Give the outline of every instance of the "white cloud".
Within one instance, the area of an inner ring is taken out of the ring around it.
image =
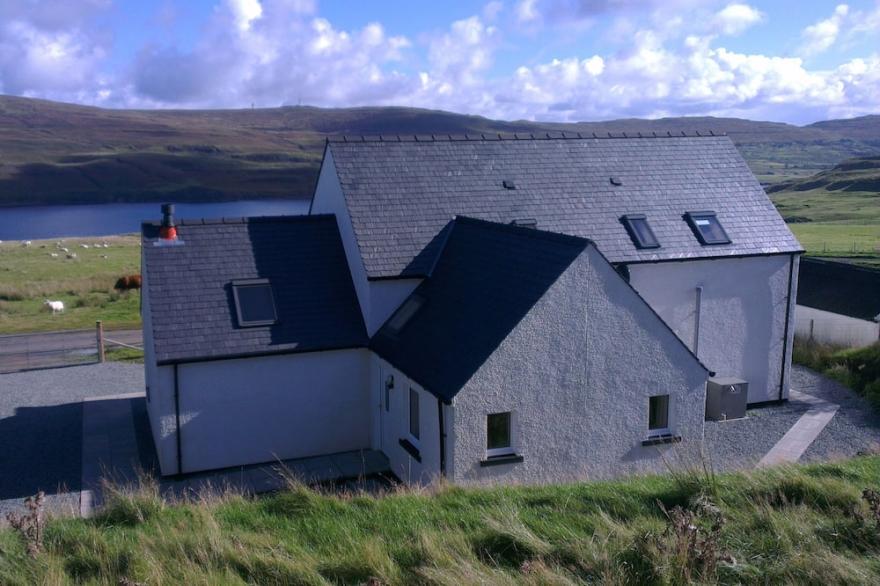
[[[805,28],[802,33],[803,43],[800,50],[801,54],[808,55],[818,54],[827,50],[837,41],[846,18],[849,13],[849,6],[845,4],[840,4],[835,9],[831,16]]]
[[[262,6],[259,0],[227,0],[226,3],[233,16],[234,21],[238,29],[245,32],[251,28],[251,23],[261,17],[263,13]]]
[[[716,14],[713,20],[713,24],[722,33],[726,35],[737,35],[754,25],[762,21],[764,16],[760,11],[753,7],[746,4],[738,3],[733,3],[728,5]]]

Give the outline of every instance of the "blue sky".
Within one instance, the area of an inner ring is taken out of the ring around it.
[[[880,112],[880,0],[837,2],[674,0],[494,0],[454,2],[299,0],[1,0],[0,5],[0,92],[109,107],[167,108],[266,107],[297,103],[325,106],[402,105],[443,109],[498,118],[570,121],[684,115],[735,116],[800,123]]]

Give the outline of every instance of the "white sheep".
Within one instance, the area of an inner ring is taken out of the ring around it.
[[[77,257],[77,253],[70,253],[66,255],[67,260],[68,259],[76,259]]]
[[[91,247],[87,244],[83,244],[85,243],[81,244],[81,248],[85,249],[89,249]]]
[[[32,241],[28,240],[27,241],[23,241],[21,242],[21,246],[25,247],[29,247],[32,245]]]
[[[107,256],[109,255],[103,254],[99,256],[103,259],[108,259],[109,257]]]
[[[46,299],[43,305],[51,309],[53,315],[64,312],[64,304],[61,300],[55,301],[51,301]]]
[[[59,255],[60,254],[56,253],[52,252],[54,253],[49,253],[49,256],[53,258],[57,258]]]
[[[70,252],[68,248],[64,247],[63,247],[59,249],[61,250],[61,251],[67,254]]]

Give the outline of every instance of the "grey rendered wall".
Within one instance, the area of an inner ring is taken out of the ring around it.
[[[369,394],[367,384],[369,368],[369,351],[355,349],[185,364],[179,365],[180,410],[183,472],[189,472],[368,448],[370,444]]]
[[[806,338],[813,337],[817,342],[852,347],[860,347],[869,345],[880,340],[880,323],[863,320],[809,307],[798,305],[796,309],[795,331],[797,335]]]
[[[141,290],[141,306],[143,329],[145,379],[147,398],[147,410],[152,435],[157,454],[161,473],[165,475],[177,473],[177,462],[175,432],[176,428],[174,405],[173,367],[156,365],[155,358],[149,292],[146,272],[142,271],[144,281]]]
[[[330,150],[325,148],[325,156],[311,204],[310,214],[334,214],[336,218],[338,227],[364,320],[368,327],[371,322],[370,317],[370,289],[360,252],[354,233],[353,227]],[[373,331],[369,330],[367,335],[372,335]]]
[[[700,319],[698,353],[701,360],[719,376],[739,377],[749,382],[749,403],[778,400],[780,391],[781,369],[786,362],[786,380],[790,364],[789,351],[784,357],[786,311],[788,307],[790,255],[779,255],[742,258],[629,265],[631,283],[689,347],[694,348],[696,315],[696,287],[703,287]],[[794,329],[791,321],[788,334],[790,340]],[[797,258],[793,272],[796,280]],[[787,381],[784,385],[786,398],[788,386]]]
[[[537,483],[604,478],[633,473],[666,471],[668,466],[695,463],[702,442],[706,372],[687,350],[592,247],[588,248],[567,270],[464,387],[454,400],[454,431],[447,445],[454,461],[448,476],[457,482],[471,484],[511,483]],[[479,462],[485,459],[486,417],[489,413],[513,411],[515,448],[524,458],[522,462],[481,468]],[[652,394],[671,394],[671,430],[684,439],[681,443],[652,447],[641,446],[647,436],[648,399]]]
[[[376,449],[381,449],[389,459],[392,471],[404,482],[420,484],[427,484],[435,480],[440,474],[440,441],[438,403],[437,398],[410,379],[403,373],[372,354],[371,363],[371,377],[373,394],[377,399],[373,422],[377,430],[378,442],[372,446]],[[420,401],[420,437],[417,442],[409,436],[409,412],[408,395],[410,387],[419,393]],[[389,411],[384,409],[384,392],[381,387],[387,374],[393,374],[396,387],[389,393],[390,403]],[[421,463],[400,446],[399,439],[408,439],[418,446]],[[447,431],[451,429],[449,422],[445,422]],[[445,407],[444,415],[449,411],[449,407]]]

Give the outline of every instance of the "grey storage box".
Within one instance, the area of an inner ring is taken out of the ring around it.
[[[709,378],[707,385],[706,406],[706,420],[715,421],[743,418],[746,414],[748,390],[748,383],[740,379],[729,377]]]

